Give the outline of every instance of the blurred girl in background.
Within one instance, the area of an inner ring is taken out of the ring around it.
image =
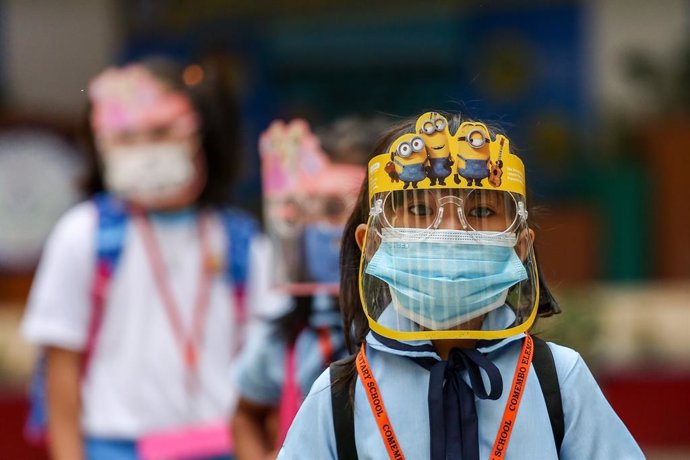
[[[268,323],[262,332],[251,338],[245,350],[238,379],[241,398],[233,422],[238,459],[269,459],[275,457],[302,399],[318,376],[331,362],[347,355],[341,317],[338,308],[339,261],[340,243],[345,222],[354,205],[354,199],[365,175],[364,164],[367,153],[373,146],[384,122],[378,119],[349,118],[337,121],[315,136],[304,121],[274,122],[262,136],[260,142],[266,224],[277,254],[274,275],[277,288],[293,294],[293,306],[287,313]]]
[[[239,121],[233,102],[211,74],[190,87],[183,82],[182,69],[167,61],[153,60],[106,70],[90,83],[89,145],[95,170],[88,185],[92,198],[64,214],[49,238],[34,283],[22,329],[28,340],[45,348],[49,442],[55,460],[163,458],[229,458],[227,419],[237,400],[229,379],[243,335],[247,315],[258,309],[284,308],[281,297],[272,297],[261,271],[267,267],[266,246],[258,236],[256,222],[245,213],[226,207],[233,181],[239,169]],[[175,454],[155,451],[167,445]],[[165,432],[163,445],[155,436]]]

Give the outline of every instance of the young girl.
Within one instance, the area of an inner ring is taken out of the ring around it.
[[[484,124],[429,112],[389,133],[369,163],[368,178],[359,198],[359,206],[345,226],[341,264],[341,300],[346,330],[353,330],[357,356],[335,364],[316,381],[298,413],[278,457],[286,459],[448,459],[644,458],[638,446],[603,396],[589,370],[575,351],[534,338],[528,333],[539,313],[553,313],[548,297],[540,302],[545,286],[540,282],[533,247],[534,231],[529,227],[524,167],[504,136],[491,134]],[[446,164],[433,168],[435,181],[425,180],[406,190],[390,164],[398,157],[408,158],[421,152],[446,159]],[[448,176],[458,170],[458,180],[439,181],[439,175]],[[471,177],[464,177],[468,159],[474,160]]]
[[[293,307],[285,314],[267,324],[263,331],[250,339],[243,357],[243,365],[238,375],[240,399],[233,423],[237,459],[266,459],[275,457],[302,399],[318,376],[331,362],[347,355],[341,318],[336,297],[339,280],[339,253],[343,227],[354,205],[354,196],[364,177],[363,159],[374,143],[371,128],[373,124],[360,120],[341,120],[321,135],[328,141],[322,150],[320,138],[312,134],[307,124],[299,119],[288,123],[274,122],[260,139],[267,230],[274,240],[275,252],[278,256],[275,281],[278,288],[293,294]],[[357,162],[353,164],[344,163],[343,159]]]
[[[229,378],[244,329],[245,309],[281,307],[282,298],[268,294],[268,276],[261,275],[268,246],[257,237],[255,220],[226,206],[238,161],[238,121],[227,96],[217,90],[212,74],[192,88],[182,82],[182,70],[166,61],[150,61],[104,71],[89,85],[91,142],[95,169],[90,191],[108,190],[71,209],[59,222],[49,239],[35,280],[22,330],[28,339],[45,348],[47,380],[48,431],[51,454],[57,460],[147,458],[149,453],[137,451],[137,444],[154,433],[171,430],[171,444],[179,428],[215,438],[215,447],[188,452],[201,459],[218,449],[218,437],[227,432],[224,424],[237,399]]]

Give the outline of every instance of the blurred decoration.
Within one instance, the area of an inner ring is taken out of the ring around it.
[[[35,268],[45,239],[61,214],[80,199],[77,180],[81,172],[80,158],[75,146],[55,131],[41,125],[21,124],[0,126],[0,270],[11,273],[29,273]]]
[[[648,109],[649,114],[661,114],[665,116],[682,114],[683,115],[690,115],[690,35],[682,48],[679,49],[677,55],[672,58],[670,62],[660,61],[655,56],[635,50],[629,51],[623,62],[623,70],[629,81],[637,86],[638,91],[644,95],[649,104]]]

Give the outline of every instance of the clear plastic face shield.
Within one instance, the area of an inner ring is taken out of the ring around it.
[[[275,121],[261,136],[260,145],[262,168],[264,212],[267,232],[271,240],[273,254],[272,269],[273,286],[294,295],[308,295],[316,293],[337,294],[339,289],[339,255],[344,225],[356,202],[357,193],[365,174],[364,167],[347,164],[333,164],[321,150],[319,141],[311,132],[305,121],[295,120],[287,124]]]
[[[399,340],[481,338],[486,339],[506,337],[527,330],[536,316],[538,301],[538,280],[531,233],[528,229],[523,165],[519,158],[510,153],[508,140],[501,136],[492,141],[486,126],[476,123],[463,123],[455,134],[449,135],[445,118],[435,113],[426,113],[419,118],[415,133],[404,134],[394,141],[388,152],[373,158],[369,165],[370,215],[363,247],[360,271],[360,296],[372,330],[382,335]]]

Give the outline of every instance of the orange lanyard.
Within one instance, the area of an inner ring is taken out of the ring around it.
[[[204,324],[207,316],[208,304],[212,283],[211,269],[207,262],[211,259],[208,244],[208,217],[205,213],[198,217],[197,221],[201,258],[199,281],[195,299],[191,332],[186,331],[181,317],[180,310],[171,289],[159,245],[150,222],[144,214],[136,213],[134,219],[142,235],[144,245],[152,270],[157,289],[160,296],[174,336],[178,344],[183,361],[188,374],[188,389],[193,392],[196,387],[199,348],[202,340]]]
[[[508,446],[515,420],[520,404],[527,378],[530,370],[533,354],[533,340],[529,334],[525,334],[525,338],[520,355],[517,362],[510,393],[507,400],[502,420],[492,450],[491,460],[503,458]],[[356,360],[357,370],[374,415],[381,435],[391,459],[404,459],[404,457],[387,414],[378,385],[372,373],[366,355],[363,343]]]
[[[510,392],[507,399],[502,420],[492,449],[491,460],[503,458],[508,446],[517,413],[519,408],[529,372],[530,371],[533,354],[533,340],[529,334],[525,334],[525,338],[519,358],[516,367]]]
[[[363,343],[357,356],[356,363],[357,371],[367,396],[373,413],[376,419],[379,430],[391,460],[397,459],[404,460],[404,456],[401,450],[388,416],[384,405],[379,387],[371,371],[365,351],[365,346]]]

